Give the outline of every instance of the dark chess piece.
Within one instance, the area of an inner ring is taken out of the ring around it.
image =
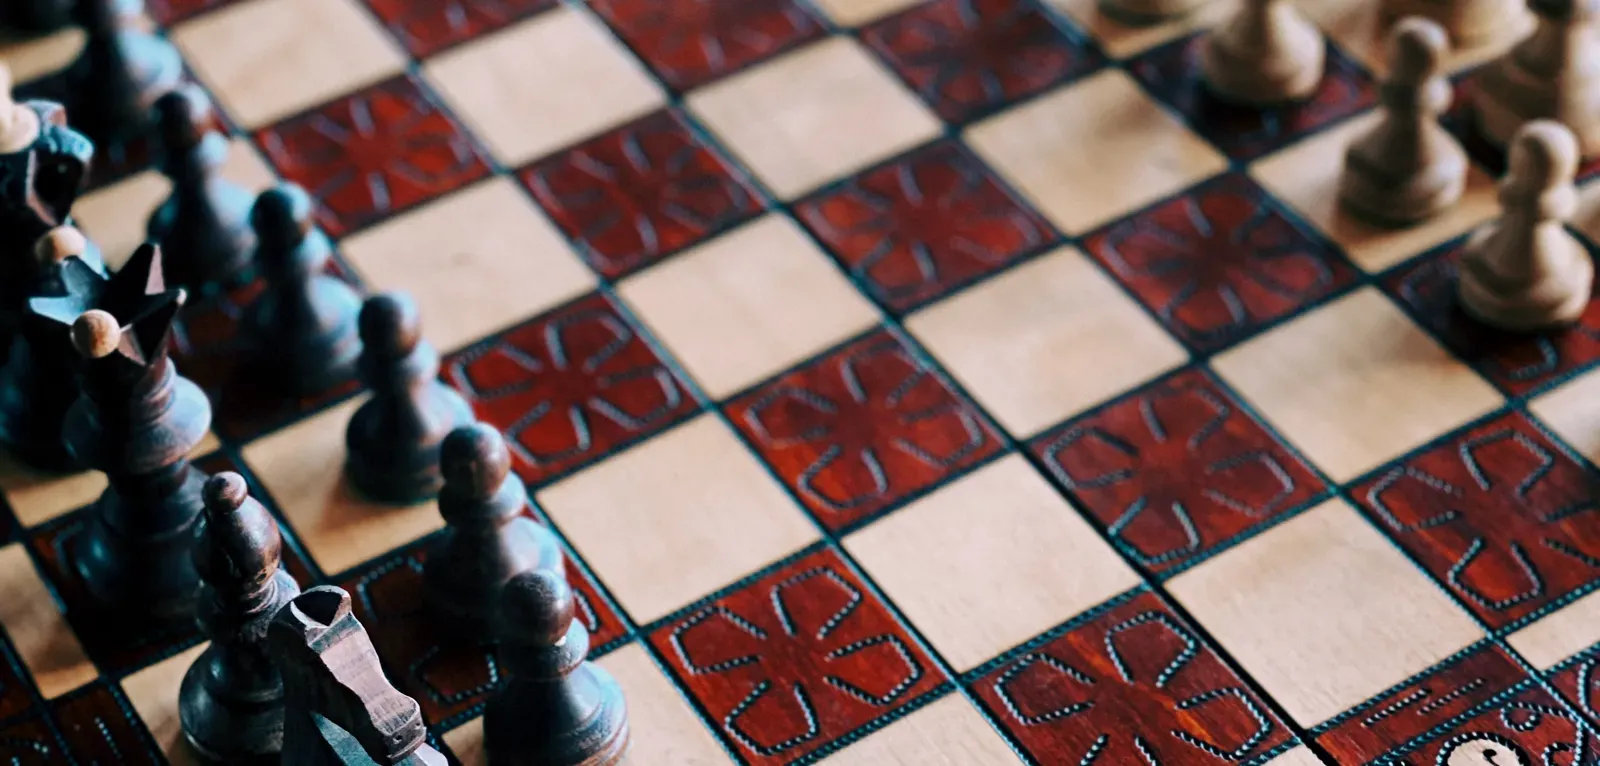
[[[8,0],[0,5],[0,28],[25,35],[41,35],[56,31],[68,25],[71,20],[72,0]]]
[[[272,379],[272,388],[294,396],[320,393],[354,377],[361,348],[357,319],[362,299],[345,282],[324,273],[333,251],[329,239],[313,226],[313,202],[303,189],[293,184],[284,184],[259,194],[250,215],[258,244],[256,254],[257,267],[268,285],[244,319],[255,371]]]
[[[609,673],[586,659],[590,644],[588,630],[575,618],[575,596],[562,574],[541,569],[518,574],[502,589],[502,623],[504,627],[499,652],[509,677],[487,703],[483,720],[485,749],[490,766],[608,766],[622,762],[630,745],[627,707],[620,687]]]
[[[349,594],[335,585],[310,588],[281,608],[267,630],[270,652],[283,678],[286,706],[281,763],[297,766],[445,766],[446,758],[426,744],[426,728],[417,702],[396,690],[384,675],[378,655],[366,631],[352,612]]]
[[[108,613],[165,622],[192,619],[200,582],[191,556],[195,526],[201,514],[203,473],[192,469],[187,455],[202,439],[210,426],[211,408],[198,386],[178,374],[168,355],[169,338],[186,294],[180,289],[166,290],[156,247],[145,244],[108,281],[78,259],[68,259],[62,271],[67,297],[33,299],[29,305],[35,313],[71,329],[72,343],[83,358],[80,395],[68,413],[63,429],[68,450],[84,464],[106,474],[110,486],[94,505],[82,532],[73,541],[67,554],[90,596]]]
[[[180,54],[169,41],[142,28],[140,21],[144,0],[76,0],[74,17],[87,36],[80,56],[63,72],[59,86],[73,124],[102,149],[125,146],[149,133],[151,109],[159,97],[179,86],[184,76]]]
[[[168,283],[198,292],[213,285],[226,286],[237,282],[250,263],[257,241],[251,226],[251,208],[255,200],[249,191],[220,175],[230,148],[227,138],[212,128],[213,107],[208,96],[195,85],[178,88],[158,98],[154,107],[160,170],[172,181],[172,194],[150,216],[147,236],[164,250]]]
[[[426,500],[438,494],[443,482],[439,467],[440,444],[453,428],[474,422],[473,412],[460,395],[437,380],[440,361],[436,350],[423,339],[416,302],[403,293],[387,293],[368,298],[357,319],[363,346],[358,366],[364,383],[371,389],[371,397],[354,413],[346,433],[347,458],[346,473],[353,487],[374,501],[396,504],[410,504]]]
[[[486,642],[495,640],[501,588],[516,574],[538,568],[564,574],[564,554],[553,533],[523,513],[528,503],[525,485],[511,473],[511,457],[498,429],[479,423],[454,429],[442,443],[440,465],[444,481],[437,503],[447,525],[424,562],[425,599],[440,624],[459,637]]]
[[[294,578],[280,566],[282,539],[277,524],[263,506],[249,496],[244,479],[238,473],[228,472],[213,477],[204,485],[205,510],[194,547],[195,564],[204,583],[199,597],[197,620],[211,644],[187,670],[179,694],[181,726],[187,741],[206,762],[217,764],[277,764],[282,747],[284,710],[282,680],[266,649],[267,628],[281,607],[301,592]]]

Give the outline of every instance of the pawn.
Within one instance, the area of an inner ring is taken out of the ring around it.
[[[1476,78],[1474,102],[1480,132],[1497,145],[1506,145],[1525,122],[1538,119],[1554,120],[1566,126],[1575,136],[1580,157],[1600,156],[1600,40],[1594,27],[1600,19],[1600,0],[1538,0],[1529,4],[1535,15],[1535,30],[1503,55],[1481,69]]]
[[[1558,123],[1540,120],[1528,123],[1513,137],[1507,173],[1499,188],[1502,217],[1479,230],[1468,241],[1462,257],[1457,294],[1466,313],[1491,326],[1512,331],[1535,331],[1574,323],[1585,309],[1591,293],[1593,266],[1584,248],[1563,226],[1576,210],[1577,196],[1573,181],[1579,158],[1573,134]]]
[[[1382,0],[1380,16],[1385,19],[1402,19],[1414,16],[1426,18],[1440,25],[1453,45],[1461,49],[1475,48],[1524,30],[1524,17],[1525,0],[1393,0]]]
[[[267,629],[278,610],[301,593],[292,575],[280,567],[282,542],[278,526],[265,508],[249,496],[242,476],[229,471],[210,478],[203,488],[204,518],[196,531],[194,560],[203,583],[197,610],[197,621],[211,643],[186,672],[179,693],[180,721],[185,738],[205,761],[216,764],[275,763],[281,747],[285,712],[281,677],[269,659],[265,638]]]
[[[357,368],[372,396],[355,413],[346,431],[347,460],[346,473],[353,487],[377,502],[410,505],[436,496],[443,482],[439,464],[440,445],[451,429],[474,422],[472,410],[456,392],[436,380],[440,361],[435,349],[423,339],[417,307],[410,297],[401,293],[384,293],[366,300],[357,318],[362,349]]]
[[[190,85],[163,95],[154,106],[162,172],[173,182],[170,197],[151,214],[148,225],[148,238],[160,244],[165,254],[168,282],[195,291],[209,285],[232,284],[249,264],[257,241],[251,226],[251,210],[254,200],[248,191],[220,175],[229,150],[227,139],[211,128],[214,107],[200,88]]]
[[[1442,26],[1421,18],[1407,18],[1396,25],[1390,35],[1388,76],[1378,89],[1382,107],[1378,122],[1349,146],[1339,187],[1340,200],[1347,209],[1372,221],[1390,225],[1407,225],[1430,217],[1458,202],[1464,190],[1468,163],[1463,147],[1436,120],[1448,106],[1452,90],[1440,71],[1448,40]]]
[[[322,392],[354,377],[361,346],[356,322],[362,300],[345,282],[324,273],[332,254],[332,245],[324,234],[312,226],[313,202],[300,186],[287,183],[259,194],[249,215],[257,243],[256,262],[268,287],[250,308],[245,323],[255,369],[272,380],[275,389],[291,395],[304,396]]]
[[[1325,47],[1321,32],[1288,0],[1246,0],[1238,12],[1208,35],[1202,48],[1200,65],[1206,84],[1215,96],[1226,102],[1250,106],[1269,105],[1305,99],[1315,91],[1322,77],[1325,64]]]
[[[454,429],[441,444],[440,466],[444,482],[438,502],[447,527],[426,558],[423,571],[426,601],[440,623],[461,637],[485,642],[494,640],[501,588],[515,575],[535,568],[564,573],[564,556],[554,534],[523,513],[527,505],[525,486],[510,472],[511,456],[498,429],[479,423]]]
[[[1099,0],[1100,11],[1114,19],[1130,25],[1147,26],[1182,17],[1195,11],[1212,0]]]
[[[144,136],[150,127],[150,110],[159,97],[179,86],[184,76],[180,54],[171,42],[142,28],[143,0],[75,0],[75,20],[85,31],[85,42],[81,53],[65,72],[64,95],[70,98],[66,108],[73,124],[97,145],[106,148],[123,146]]]
[[[505,585],[501,600],[503,632],[499,652],[509,677],[488,701],[483,719],[485,749],[489,766],[608,766],[621,763],[630,746],[628,712],[620,686],[608,672],[587,660],[589,633],[575,617],[575,595],[562,575],[545,569],[518,574]]]

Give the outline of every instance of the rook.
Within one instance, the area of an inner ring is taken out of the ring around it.
[[[212,106],[208,97],[196,86],[187,86],[163,95],[154,106],[162,172],[172,181],[172,195],[153,212],[148,224],[148,237],[163,246],[169,283],[196,291],[211,285],[228,285],[247,267],[256,244],[249,215],[254,201],[249,192],[219,174],[229,151],[228,140],[212,129]]]
[[[1245,0],[1238,12],[1209,34],[1204,42],[1200,64],[1204,78],[1211,91],[1222,101],[1246,105],[1266,105],[1304,99],[1314,92],[1322,78],[1325,61],[1325,45],[1321,34],[1289,0]]]

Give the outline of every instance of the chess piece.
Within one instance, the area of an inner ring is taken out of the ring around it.
[[[426,727],[417,702],[397,691],[384,675],[378,655],[364,627],[352,613],[349,593],[333,585],[307,589],[281,609],[270,623],[267,634],[270,653],[283,678],[286,711],[281,763],[297,766],[446,766],[444,757],[426,744]]]
[[[1254,106],[1267,105],[1299,100],[1309,97],[1320,84],[1325,65],[1325,46],[1321,32],[1288,0],[1245,0],[1237,13],[1208,34],[1203,44],[1200,60],[1202,74],[1210,92],[1225,102]]]
[[[1099,0],[1099,7],[1102,13],[1120,22],[1135,26],[1148,26],[1188,15],[1212,0]]]
[[[558,572],[538,569],[516,575],[504,587],[501,598],[503,632],[500,647],[501,662],[510,675],[488,701],[483,719],[484,743],[489,766],[610,766],[621,762],[630,745],[627,708],[620,687],[608,672],[586,659],[590,644],[588,631],[575,617],[575,597],[564,577]]]
[[[1454,46],[1460,49],[1470,49],[1491,43],[1509,33],[1513,34],[1522,29],[1525,0],[1384,0],[1381,4],[1381,17],[1391,20],[1418,17],[1429,19],[1440,26]]]
[[[254,369],[271,379],[273,388],[291,395],[304,396],[322,392],[354,377],[361,346],[356,322],[362,300],[345,282],[323,273],[332,255],[332,245],[324,234],[312,226],[313,204],[309,196],[297,185],[285,184],[258,195],[250,215],[257,242],[256,264],[267,284],[266,289],[250,308],[244,322]]]
[[[0,28],[27,35],[41,35],[56,31],[66,26],[70,21],[71,0],[8,0],[0,5]]]
[[[437,502],[447,525],[424,562],[425,599],[439,622],[457,635],[480,641],[494,641],[501,588],[516,574],[538,568],[564,573],[564,555],[553,533],[524,514],[528,498],[522,481],[511,474],[511,456],[498,429],[478,423],[453,430],[441,444],[440,461],[444,483]]]
[[[142,28],[143,0],[75,0],[74,15],[87,36],[81,53],[63,74],[61,88],[73,124],[101,148],[124,146],[149,132],[151,108],[160,96],[178,87],[184,76],[181,58],[176,48],[167,40]]]
[[[206,287],[235,283],[249,264],[257,243],[250,218],[254,198],[247,190],[220,175],[229,150],[228,139],[211,128],[213,119],[210,99],[195,85],[178,88],[158,98],[154,108],[161,171],[172,181],[172,194],[152,213],[148,225],[149,239],[163,246],[169,283],[197,292]]]
[[[1378,89],[1382,106],[1377,123],[1348,146],[1339,188],[1340,200],[1347,209],[1369,220],[1390,225],[1409,225],[1441,212],[1457,202],[1464,191],[1468,162],[1462,146],[1438,124],[1437,117],[1447,108],[1452,90],[1440,71],[1447,41],[1443,27],[1422,18],[1405,18],[1390,32],[1388,75]]]
[[[443,482],[439,467],[440,445],[451,429],[474,421],[472,410],[458,394],[437,380],[439,356],[432,346],[423,339],[417,307],[409,296],[399,293],[384,293],[366,300],[357,319],[363,346],[358,365],[363,382],[371,389],[371,397],[355,412],[346,432],[347,459],[346,472],[353,487],[374,501],[407,505],[436,496]]]
[[[197,621],[211,643],[187,670],[179,692],[180,723],[186,739],[205,761],[215,764],[277,764],[282,747],[284,704],[281,676],[268,658],[266,638],[268,626],[280,608],[301,592],[293,577],[280,566],[282,540],[277,524],[262,505],[249,497],[244,479],[238,473],[226,472],[210,478],[203,487],[204,513],[194,546],[195,565],[204,583],[199,596]]]
[[[187,456],[209,430],[211,411],[205,395],[192,383],[178,374],[168,355],[169,336],[186,294],[180,289],[167,290],[161,275],[159,248],[145,244],[108,281],[73,257],[62,268],[68,296],[30,300],[31,310],[71,331],[72,342],[82,358],[81,394],[69,410],[63,427],[66,446],[80,462],[106,474],[109,486],[93,506],[84,529],[75,539],[69,556],[90,597],[108,612],[162,622],[192,619],[200,582],[192,559],[193,528],[201,514],[203,473],[192,469]]]
[[[1480,131],[1493,142],[1504,146],[1526,121],[1547,118],[1563,124],[1575,135],[1581,157],[1600,155],[1600,41],[1594,28],[1600,16],[1600,0],[1529,0],[1537,22],[1534,31],[1499,58],[1483,67],[1477,77],[1473,99]]]
[[[1578,162],[1576,139],[1558,122],[1539,120],[1526,124],[1511,141],[1508,171],[1498,190],[1503,215],[1472,235],[1462,254],[1458,292],[1461,307],[1470,315],[1491,326],[1514,331],[1535,331],[1573,323],[1583,313],[1591,294],[1594,267],[1584,248],[1563,225],[1576,210],[1577,196],[1573,181]]]

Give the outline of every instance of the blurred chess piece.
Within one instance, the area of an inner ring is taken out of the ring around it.
[[[1526,0],[1381,0],[1381,16],[1388,21],[1412,17],[1425,18],[1439,24],[1455,48],[1468,49],[1492,43],[1508,34],[1514,34],[1523,29]]]
[[[143,28],[144,0],[74,0],[74,18],[87,35],[81,54],[62,74],[61,95],[66,99],[73,125],[103,149],[125,146],[143,137],[151,126],[151,110],[158,98],[178,87],[185,75],[180,54],[170,41]]]
[[[226,287],[237,283],[255,254],[256,238],[249,219],[255,196],[221,174],[230,149],[229,140],[213,128],[214,117],[211,99],[197,86],[185,85],[161,96],[153,106],[159,168],[172,184],[171,194],[150,216],[147,226],[148,239],[161,245],[166,256],[168,282],[199,294],[213,287]]]
[[[0,3],[0,29],[29,36],[47,34],[61,29],[70,23],[72,0],[6,0]]]
[[[1216,2],[1220,0],[1099,0],[1099,7],[1102,12],[1120,22],[1136,26],[1151,25],[1185,16],[1195,11],[1210,2]]]
[[[1566,126],[1575,136],[1581,157],[1600,156],[1600,39],[1595,28],[1600,19],[1600,0],[1529,0],[1536,19],[1535,31],[1498,58],[1480,69],[1475,81],[1474,102],[1480,131],[1495,144],[1506,145],[1525,122],[1538,119],[1554,120]]]
[[[1210,91],[1221,100],[1242,105],[1268,105],[1305,99],[1316,91],[1324,72],[1326,47],[1322,34],[1290,0],[1245,0],[1234,15],[1207,34],[1203,44],[1200,61],[1202,75]]]

